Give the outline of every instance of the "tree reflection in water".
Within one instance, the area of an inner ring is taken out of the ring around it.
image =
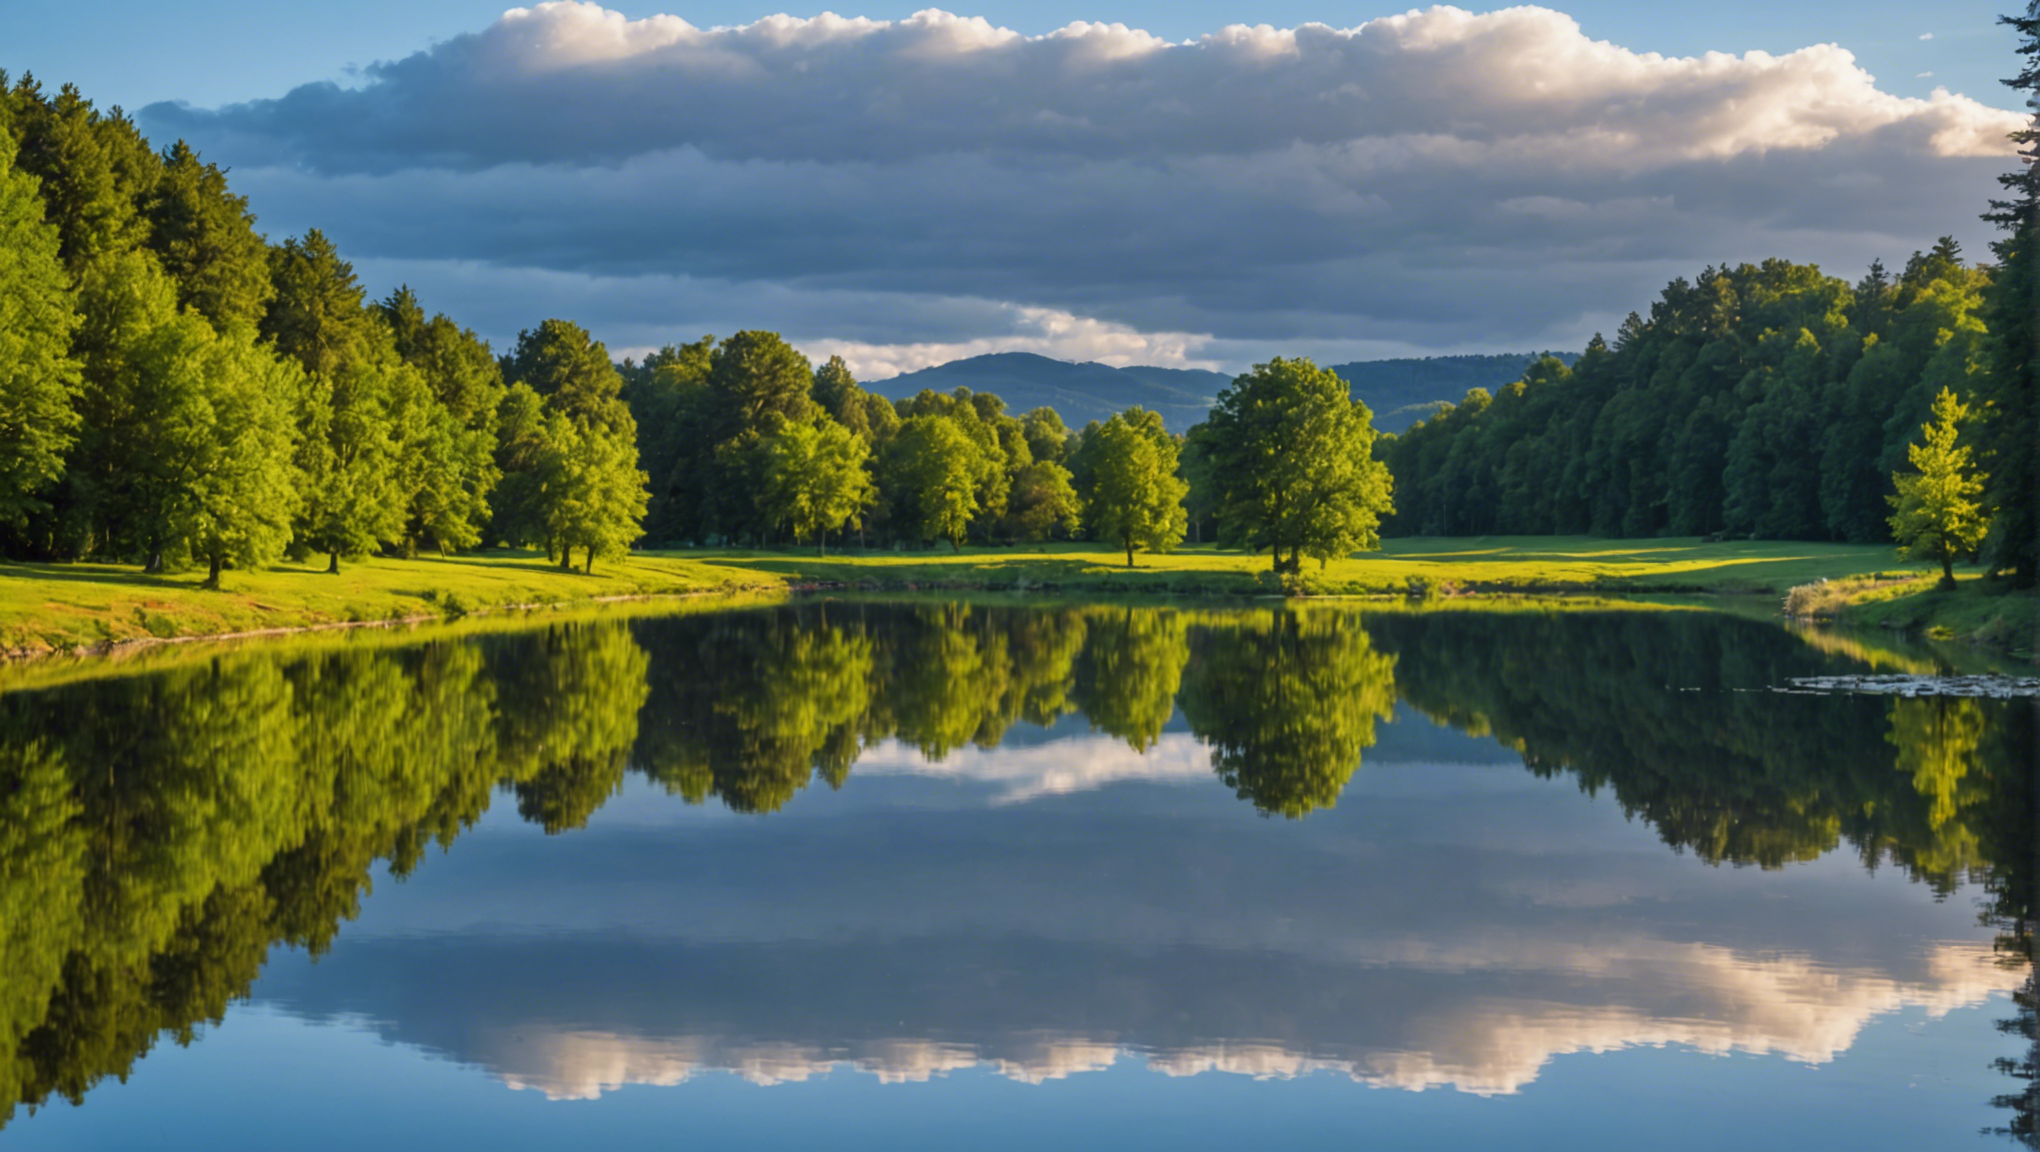
[[[400,646],[236,649],[180,668],[0,695],[0,1092],[7,1105],[79,1098],[104,1075],[124,1076],[161,1035],[185,1042],[247,991],[277,942],[322,952],[357,911],[378,861],[400,878],[419,866],[430,843],[448,846],[507,787],[521,816],[555,833],[583,826],[633,770],[687,801],[768,814],[794,802],[812,780],[844,788],[864,750],[891,740],[931,759],[1001,744],[1015,725],[1050,725],[1069,715],[1145,754],[1177,723],[1208,749],[1213,776],[1259,812],[1297,818],[1334,805],[1399,698],[1436,722],[1509,745],[1537,775],[1568,775],[1649,822],[1668,845],[1707,860],[1776,868],[1848,846],[1868,866],[1890,863],[1944,894],[1966,879],[1984,884],[2004,961],[2031,971],[2034,855],[2032,707],[1991,701],[1793,696],[1749,689],[1854,666],[1776,627],[1696,613],[1418,613],[1291,605],[1246,609],[1112,605],[811,601],[768,609],[563,625],[519,633]],[[2004,1065],[2024,1086],[2004,1096],[2007,1135],[2034,1144],[2034,1051]],[[2035,985],[2029,977],[2006,1029],[2034,1041]]]

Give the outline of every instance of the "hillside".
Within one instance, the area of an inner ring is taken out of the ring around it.
[[[1000,395],[1012,415],[1042,406],[1053,407],[1073,429],[1136,405],[1161,413],[1169,429],[1180,432],[1201,420],[1217,393],[1229,384],[1232,377],[1216,371],[1145,366],[1117,368],[1094,362],[1067,362],[1029,353],[1012,352],[973,357],[866,384],[867,389],[893,399],[908,398],[925,388],[946,393],[959,386]],[[1400,432],[1478,386],[1493,391],[1520,378],[1533,353],[1365,361],[1331,366],[1374,413],[1374,426],[1381,431]]]
[[[1349,382],[1355,396],[1365,402],[1374,414],[1373,426],[1379,431],[1399,433],[1436,412],[1442,405],[1459,402],[1469,390],[1478,387],[1493,391],[1519,379],[1536,354],[1469,355],[1365,361],[1331,366],[1331,370]],[[1576,357],[1571,354],[1553,354],[1569,363]]]
[[[947,393],[959,386],[996,394],[1004,400],[1009,413],[1017,415],[1040,406],[1053,407],[1070,427],[1076,430],[1091,420],[1103,420],[1136,404],[1159,413],[1172,431],[1181,432],[1203,418],[1213,398],[1231,379],[1219,372],[1141,366],[1121,369],[1094,362],[1071,363],[1029,353],[1012,352],[972,357],[864,385],[871,391],[894,399],[909,398],[924,389]]]

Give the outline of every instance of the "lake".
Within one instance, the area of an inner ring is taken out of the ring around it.
[[[782,604],[154,653],[131,668],[74,666],[0,693],[0,1147],[13,1148],[1413,1148],[1987,1149],[2034,1141],[2035,701],[1807,688],[1814,677],[1933,672],[1944,657],[1695,610],[1419,610],[1371,604],[1153,604],[817,598]]]

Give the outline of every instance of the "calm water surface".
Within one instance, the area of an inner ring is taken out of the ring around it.
[[[410,644],[377,637],[314,649],[240,648],[142,673],[0,694],[0,1148],[1126,1147],[1986,1149],[2033,1142],[2034,703],[1784,692],[1798,676],[1931,669],[1928,661],[1703,612],[1557,613],[810,601],[791,606],[596,622]]]

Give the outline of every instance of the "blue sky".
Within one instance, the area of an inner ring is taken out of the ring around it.
[[[867,379],[981,351],[1028,350],[1074,359],[1237,368],[1278,353],[1338,360],[1391,355],[1572,347],[1642,308],[1667,280],[1711,264],[1787,256],[1853,279],[1875,257],[1894,264],[1946,233],[1980,256],[1991,234],[1975,217],[2011,160],[2002,135],[2021,121],[2001,78],[2015,60],[1995,2],[1651,5],[1582,0],[1553,9],[1411,11],[1357,4],[991,0],[916,19],[912,4],[841,9],[867,24],[744,2],[561,4],[511,19],[497,3],[361,0],[345,5],[11,0],[0,15],[0,64],[126,107],[159,144],[183,136],[232,175],[273,240],[316,226],[333,235],[377,295],[402,283],[498,343],[551,314],[581,320],[618,351],[752,326],[782,330],[813,355],[843,353]],[[1289,33],[1309,20],[1347,31]],[[1074,20],[1133,26],[1066,31]]]

